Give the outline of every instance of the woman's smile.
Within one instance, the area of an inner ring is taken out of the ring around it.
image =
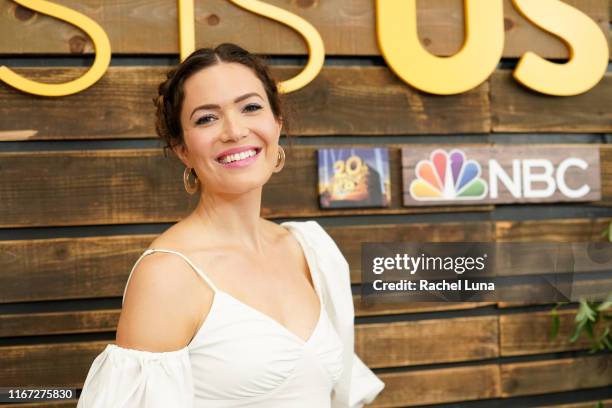
[[[252,149],[246,150],[239,153],[224,155],[217,159],[215,161],[222,166],[228,168],[240,168],[248,166],[257,160],[262,150],[261,148],[254,148]]]

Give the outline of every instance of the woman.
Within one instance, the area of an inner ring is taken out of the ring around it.
[[[284,166],[285,155],[279,140],[284,118],[277,88],[266,67],[258,58],[234,44],[223,44],[213,49],[198,49],[167,75],[167,79],[158,87],[156,132],[185,165],[184,186],[191,195],[199,191],[199,203],[192,213],[156,238],[135,264],[126,283],[123,306],[117,329],[116,344],[111,344],[93,361],[77,407],[360,407],[373,400],[385,385],[353,353],[353,310],[348,264],[329,235],[315,221],[274,223],[260,217],[263,184]]]

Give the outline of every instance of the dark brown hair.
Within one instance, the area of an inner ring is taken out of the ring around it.
[[[232,62],[241,64],[251,69],[260,80],[264,88],[274,116],[278,120],[282,120],[284,133],[289,137],[286,108],[277,88],[276,82],[271,75],[268,67],[263,59],[232,43],[223,43],[214,48],[202,48],[195,51],[174,68],[167,72],[166,78],[158,87],[158,96],[153,99],[156,109],[156,119],[155,126],[157,135],[165,142],[164,155],[175,146],[184,144],[184,137],[180,119],[180,115],[184,99],[184,83],[191,76],[201,70],[218,64],[222,62]]]

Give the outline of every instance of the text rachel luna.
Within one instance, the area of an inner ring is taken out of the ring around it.
[[[484,290],[491,291],[495,290],[495,284],[492,282],[476,282],[463,279],[451,282],[445,280],[434,282],[430,282],[421,278],[417,285],[417,281],[401,280],[398,282],[384,282],[381,280],[376,280],[372,282],[374,290],[411,291],[419,290],[424,291],[459,291],[464,290],[468,291],[479,290]]]

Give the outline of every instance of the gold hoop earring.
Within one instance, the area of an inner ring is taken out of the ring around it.
[[[186,167],[184,171],[184,186],[186,191],[191,195],[193,195],[198,189],[199,184],[200,184],[196,173],[195,172],[193,168],[187,167]],[[195,178],[194,184],[192,185],[189,181],[189,174],[193,174]]]
[[[280,172],[284,166],[286,157],[285,154],[284,149],[279,144],[278,149],[278,157],[276,165],[273,172],[276,173]]]

